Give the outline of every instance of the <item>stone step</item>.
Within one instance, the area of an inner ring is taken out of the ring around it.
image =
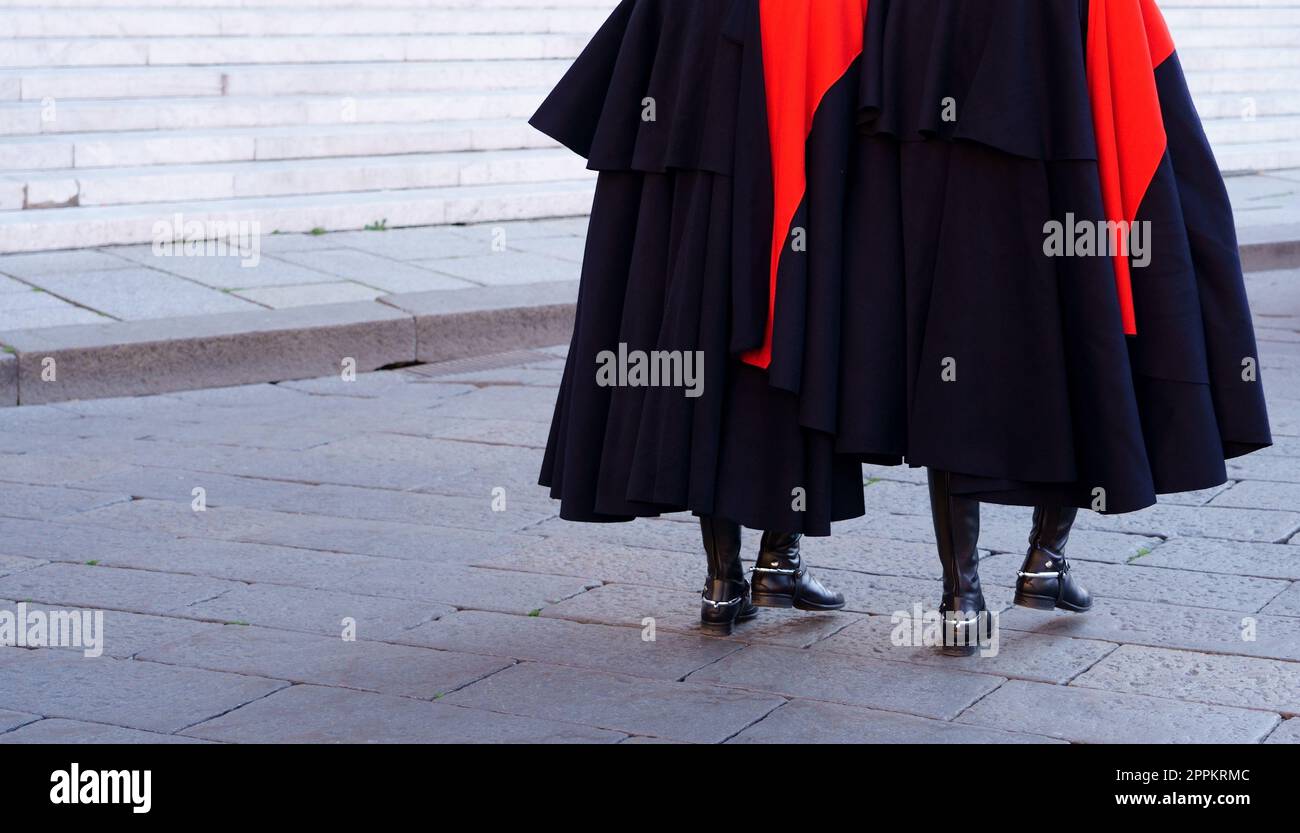
[[[1173,37],[1180,54],[1191,51],[1215,51],[1227,49],[1263,50],[1295,48],[1300,45],[1300,27],[1264,27],[1216,28],[1196,27],[1173,30]]]
[[[253,197],[416,189],[575,180],[594,175],[587,173],[583,160],[559,148],[537,150],[423,154],[188,165],[131,167],[47,171],[0,177],[0,210],[123,205],[167,202],[220,200]],[[15,205],[11,196],[20,188],[24,201]]]
[[[29,136],[42,134],[264,126],[425,123],[444,120],[490,119],[528,119],[549,90],[545,88],[513,90],[442,91],[420,94],[373,94],[362,97],[312,96],[181,97],[175,98],[0,103],[0,135]]]
[[[181,202],[123,206],[58,208],[40,211],[0,211],[0,254],[153,242],[158,222],[170,222],[177,213],[188,223],[216,224],[257,221],[263,234],[311,231],[315,229],[356,230],[379,223],[388,228],[518,220],[586,215],[590,210],[595,182],[588,177],[581,180],[531,184],[465,186],[342,194],[264,197],[202,202]]]
[[[507,90],[555,84],[572,63],[564,59],[537,59],[533,60],[484,60],[286,64],[262,66],[228,66],[156,68],[101,68],[19,69],[0,70],[0,98],[22,101],[108,99],[225,96],[355,95],[445,91]]]
[[[372,8],[360,13],[351,9],[321,8],[306,13],[301,9],[273,8],[118,9],[86,8],[72,15],[65,11],[30,8],[0,8],[0,38],[208,36],[215,32],[230,36],[492,33],[578,33],[590,35],[604,22],[610,7],[596,2],[590,5],[553,8],[543,4],[525,8],[443,7],[421,8]]]
[[[1293,139],[1283,141],[1261,142],[1241,144],[1233,144],[1215,147],[1215,155],[1221,170],[1225,175],[1250,173],[1300,167],[1300,144]]]
[[[310,36],[109,38],[37,38],[12,40],[0,54],[0,68],[24,68],[255,65],[404,61],[439,61],[537,59],[573,59],[589,41],[589,33],[549,34],[333,35]],[[1222,30],[1190,29],[1177,38],[1181,61],[1188,71],[1255,69],[1300,66],[1300,28],[1238,29]]]
[[[1195,97],[1196,107],[1202,119],[1237,119],[1253,117],[1288,116],[1300,115],[1300,89],[1287,91],[1271,91],[1260,93],[1220,93],[1200,94]]]
[[[1159,6],[1164,11],[1181,8],[1208,8],[1231,9],[1252,8],[1259,9],[1282,8],[1300,8],[1300,3],[1295,0],[1159,0]]]
[[[1300,134],[1300,116],[1275,116],[1248,120],[1239,118],[1205,119],[1204,125],[1208,138],[1215,147],[1257,142],[1294,141]]]
[[[259,218],[264,231],[358,228],[386,217],[390,226],[567,215],[588,209],[593,180],[579,159],[530,129],[525,121],[612,9],[617,0],[0,0],[0,153],[0,252],[148,241],[156,219],[181,210],[188,219]],[[1221,166],[1229,174],[1300,164],[1291,148],[1300,132],[1300,0],[1161,0]]]
[[[133,131],[6,137],[0,137],[0,171],[12,171],[91,168],[315,158],[520,149],[552,147],[554,142],[519,119],[476,120],[405,124],[398,131],[386,124],[355,124],[228,128],[201,130]]]
[[[1300,26],[1300,4],[1290,3],[1283,5],[1253,6],[1242,4],[1221,3],[1214,6],[1186,6],[1174,8],[1162,6],[1164,17],[1175,34],[1191,27],[1236,28],[1243,27]]]
[[[36,38],[11,40],[0,54],[0,66],[16,68],[98,66],[199,66],[229,64],[272,64],[404,61],[492,60],[519,59],[573,59],[589,41],[589,33],[527,34],[348,35],[239,37],[92,38]]]
[[[1300,31],[1296,31],[1296,44],[1288,48],[1224,47],[1179,47],[1179,58],[1186,72],[1222,71],[1300,67]]]
[[[272,64],[413,61],[533,59],[573,59],[589,41],[589,33],[562,34],[487,34],[316,36],[117,38],[34,38],[12,40],[0,54],[0,67],[23,68],[134,66],[202,66],[228,64]],[[1181,61],[1187,70],[1251,69],[1300,66],[1300,28],[1276,29],[1192,30],[1177,39]]]
[[[1237,93],[1250,94],[1280,91],[1292,91],[1300,89],[1300,68],[1271,68],[1254,70],[1225,70],[1190,72],[1186,74],[1189,88],[1194,96],[1219,93]]]

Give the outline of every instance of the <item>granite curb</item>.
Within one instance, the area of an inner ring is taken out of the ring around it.
[[[136,395],[321,377],[353,369],[360,373],[394,365],[438,361],[564,343],[571,332],[577,293],[577,281],[396,294],[369,301],[102,324],[74,325],[0,332],[0,407]]]

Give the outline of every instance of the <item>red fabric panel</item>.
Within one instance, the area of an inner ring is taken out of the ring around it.
[[[1087,72],[1092,105],[1102,194],[1107,220],[1133,222],[1168,146],[1153,69],[1173,54],[1174,45],[1155,0],[1090,0],[1087,46]],[[1136,318],[1133,303],[1130,263],[1126,256],[1115,255],[1114,264],[1123,325],[1126,333],[1136,335]]]
[[[741,357],[749,364],[764,368],[770,366],[779,261],[787,246],[791,224],[806,192],[806,148],[815,113],[826,92],[842,77],[862,51],[864,29],[868,0],[760,0],[761,32],[774,191],[774,224],[772,238],[768,316],[763,346]]]

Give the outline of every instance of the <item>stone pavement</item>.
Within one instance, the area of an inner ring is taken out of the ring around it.
[[[866,471],[867,515],[806,546],[819,575],[849,598],[847,611],[825,615],[769,610],[728,638],[704,635],[695,622],[703,565],[696,526],[688,516],[596,526],[564,523],[535,481],[565,351],[554,348],[337,378],[0,410],[0,613],[103,610],[102,656],[88,658],[84,647],[0,647],[0,742],[80,741],[199,742],[407,741],[686,742],[855,741],[1008,742],[1300,742],[1300,284],[1291,273],[1251,275],[1277,445],[1230,465],[1230,484],[1118,518],[1083,517],[1070,545],[1078,572],[1100,598],[1092,614],[1067,616],[1008,607],[1028,522],[1024,509],[987,507],[985,580],[1003,619],[998,655],[956,659],[890,643],[891,613],[937,602],[939,574],[920,471],[880,468]]]
[[[586,217],[560,219],[311,234],[264,234],[257,256],[157,256],[151,245],[117,246],[0,256],[0,333],[67,325],[138,321],[374,300],[391,294],[570,281],[578,279],[587,224]],[[1229,177],[1228,182],[1244,244],[1279,239],[1300,241],[1300,168],[1256,175]]]
[[[389,294],[576,280],[582,258],[587,219],[571,219],[312,234],[266,234],[260,237],[256,258],[237,253],[208,256],[155,254],[150,244],[0,256],[0,332],[80,324],[100,324],[375,300]],[[1300,193],[1300,173],[1291,188]]]

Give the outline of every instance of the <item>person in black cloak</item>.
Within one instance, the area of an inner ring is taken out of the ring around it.
[[[1151,506],[1157,494],[1205,489],[1226,481],[1225,460],[1271,444],[1230,205],[1159,9],[1144,0],[623,0],[533,118],[531,124],[585,157],[598,174],[573,335],[540,479],[570,520],[603,523],[689,510],[700,516],[709,568],[701,619],[725,630],[754,612],[739,558],[739,525],[765,530],[754,576],[753,602],[835,610],[844,602],[812,579],[799,552],[800,537],[829,535],[831,524],[864,514],[862,463],[926,466],[942,580],[946,648],[963,654],[989,619],[978,576],[979,502],[1034,506],[1030,546],[1017,580],[1015,603],[1041,609],[1087,610],[1093,603],[1062,554],[1079,507],[1113,515]],[[645,381],[644,373],[597,374],[603,363],[628,356],[700,364],[697,389]]]

